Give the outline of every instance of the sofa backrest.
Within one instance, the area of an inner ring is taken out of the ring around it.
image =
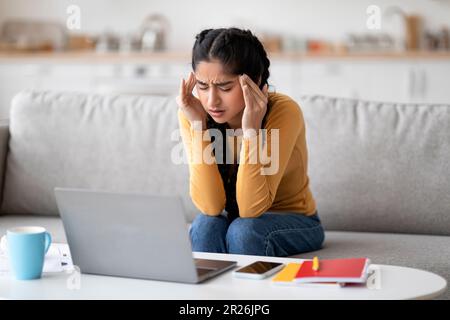
[[[13,99],[10,115],[9,131],[10,135],[1,211],[5,214],[32,214],[57,215],[58,213],[53,190],[55,186],[62,187],[87,188],[117,192],[130,192],[169,195],[177,194],[181,196],[187,213],[187,219],[191,220],[198,213],[189,197],[189,175],[181,139],[176,139],[179,135],[177,115],[177,108],[174,97],[146,96],[107,96],[73,93],[23,91]]]
[[[9,129],[10,135],[3,189],[2,213],[58,215],[53,192],[54,186],[87,188],[112,191],[160,194],[177,194],[182,197],[189,222],[198,212],[189,198],[188,168],[178,129],[177,108],[174,97],[94,95],[69,93],[24,91],[13,99]],[[319,214],[327,230],[416,233],[425,234],[450,235],[450,105],[414,105],[368,102],[356,100],[309,96],[296,98],[304,113],[309,154],[309,173],[312,190],[317,202]]]
[[[297,98],[304,114],[309,155],[309,172],[312,191],[317,201],[318,212],[327,230],[367,231],[372,232],[394,232],[420,234],[450,235],[450,105],[432,105],[367,102],[358,100],[330,98],[319,96],[310,96]]]

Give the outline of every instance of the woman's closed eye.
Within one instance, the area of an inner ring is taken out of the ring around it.
[[[231,90],[233,88],[231,87],[226,87],[228,88],[223,87],[219,87],[220,90],[226,92]],[[206,90],[210,87],[206,86],[198,86],[199,90]]]

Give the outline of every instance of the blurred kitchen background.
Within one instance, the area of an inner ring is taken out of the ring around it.
[[[190,53],[196,34],[205,28],[234,26],[252,30],[262,41],[269,53],[272,64],[270,83],[272,89],[296,97],[306,94],[318,94],[380,101],[450,103],[450,0],[319,0],[283,0],[275,1],[253,0],[232,0],[222,1],[200,0],[185,1],[169,0],[0,0],[0,118],[7,118],[12,97],[20,90],[28,88],[108,93],[175,95],[181,78],[190,72]]]

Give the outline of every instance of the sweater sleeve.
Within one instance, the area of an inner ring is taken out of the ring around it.
[[[207,215],[216,216],[220,214],[224,209],[226,200],[225,192],[221,176],[214,156],[212,152],[211,138],[206,130],[194,130],[189,122],[185,117],[181,110],[178,110],[178,117],[181,135],[187,156],[189,165],[190,181],[190,197],[197,208],[203,213]]]
[[[273,203],[278,187],[283,176],[296,144],[299,135],[304,128],[304,122],[302,114],[298,104],[291,100],[287,103],[279,106],[265,126],[266,132],[265,142],[260,142],[263,137],[261,132],[255,137],[242,139],[242,144],[240,154],[240,162],[237,176],[236,193],[240,216],[245,218],[256,217],[269,210]],[[260,144],[262,145],[260,153],[258,150]],[[266,160],[264,160],[264,155],[267,155]],[[270,162],[266,161],[270,158]]]

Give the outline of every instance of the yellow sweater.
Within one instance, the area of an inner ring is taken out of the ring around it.
[[[314,214],[316,210],[316,204],[309,187],[309,179],[307,173],[307,164],[308,158],[305,133],[305,125],[302,112],[297,103],[287,96],[279,93],[269,93],[269,101],[270,109],[264,127],[268,131],[263,141],[260,133],[257,138],[262,141],[263,149],[258,151],[259,143],[255,143],[255,138],[247,138],[237,137],[235,153],[235,160],[239,155],[239,165],[236,184],[236,200],[238,205],[240,217],[257,217],[267,211],[288,212],[303,214],[309,216]],[[202,213],[213,216],[219,215],[225,208],[226,197],[221,175],[215,158],[212,152],[211,138],[208,130],[202,131],[193,129],[180,109],[178,115],[181,134],[189,162],[190,182],[190,195],[194,204]],[[272,161],[268,163],[257,156],[261,154],[267,154]],[[271,129],[278,129],[279,140]],[[278,164],[274,162],[278,150]],[[210,161],[202,161],[202,155]],[[262,174],[262,170],[267,169],[266,174]],[[226,139],[234,139],[233,136]]]

